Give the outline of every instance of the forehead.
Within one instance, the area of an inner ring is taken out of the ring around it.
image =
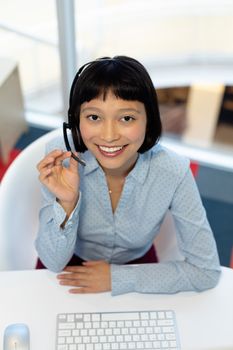
[[[102,94],[101,94],[97,97],[94,98],[89,101],[85,101],[85,102],[81,104],[81,111],[88,108],[104,108],[106,107],[114,109],[126,109],[130,110],[131,109],[140,112],[144,112],[145,110],[144,104],[142,102],[135,100],[126,100],[116,96],[111,90],[109,90],[106,95]]]

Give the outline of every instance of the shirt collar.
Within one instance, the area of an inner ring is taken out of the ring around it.
[[[97,169],[98,167],[99,169],[99,165],[96,159],[92,154],[90,151],[86,151],[83,155],[83,159],[85,160],[86,164],[86,166],[84,168],[84,175],[87,175],[91,173]]]
[[[150,162],[151,156],[151,150],[148,151],[142,154],[139,154],[137,161],[134,168],[132,170],[129,174],[128,177],[132,177],[133,178],[138,182],[142,184],[145,182],[149,169]]]
[[[152,155],[153,150],[149,150],[149,151],[139,155],[135,166],[129,174],[128,176],[133,178],[138,182],[142,184],[143,184],[146,179],[149,170],[151,157]],[[84,161],[85,160],[86,161],[86,165],[84,168],[84,175],[87,175],[93,172],[99,168],[101,168],[100,167],[96,159],[92,154],[91,152],[87,151],[83,154]]]

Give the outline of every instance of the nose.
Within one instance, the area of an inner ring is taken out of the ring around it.
[[[119,139],[120,137],[119,131],[115,121],[106,121],[103,126],[102,129],[101,135],[101,139],[106,142],[111,143]]]

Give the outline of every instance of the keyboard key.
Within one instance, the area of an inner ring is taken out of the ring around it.
[[[153,319],[157,319],[157,312],[150,312],[150,318]]]
[[[69,346],[69,350],[76,350],[77,349],[76,344],[70,344]]]
[[[85,315],[78,313],[79,314],[75,314],[75,317],[76,321],[82,321],[83,320],[83,316],[85,316]]]
[[[77,346],[77,350],[85,350],[85,345],[83,344],[78,344]]]
[[[101,317],[100,314],[92,314],[92,321],[94,322],[97,321],[95,322],[100,322],[101,321]]]
[[[87,336],[88,334],[88,330],[86,329],[81,329],[80,331],[80,335],[83,336]]]
[[[67,337],[71,335],[71,330],[59,330],[58,334],[60,338],[61,337]],[[72,332],[74,332],[73,330]]]
[[[116,322],[114,321],[110,321],[109,323],[109,327],[112,328],[116,328]],[[129,320],[128,322],[130,322]]]
[[[135,349],[135,345],[136,346],[135,342],[129,342],[128,345],[128,349]]]
[[[91,315],[89,314],[85,314],[83,317],[83,321],[86,322],[90,322],[91,320]],[[93,316],[92,315],[92,317],[93,317]]]
[[[98,336],[103,335],[104,335],[105,330],[101,328],[99,329],[98,330],[97,328],[96,333]],[[119,332],[119,334],[120,334],[120,333]]]
[[[119,312],[115,312],[113,313],[103,313],[102,316],[102,320],[107,321],[124,320],[136,320],[140,319],[139,314],[138,312],[123,312],[117,313]]]
[[[160,319],[164,319],[165,317],[165,315],[163,311],[159,311],[161,312],[158,312],[158,318]]]
[[[67,337],[66,339],[66,343],[69,344],[73,344],[74,342],[74,338],[72,337]]]
[[[68,345],[64,344],[63,345],[59,345],[57,346],[57,350],[68,350]]]
[[[58,340],[58,344],[65,344],[66,340],[66,338],[64,337],[59,336]]]
[[[82,342],[82,337],[75,337],[74,340],[75,340],[75,344],[81,344]]]
[[[70,322],[74,322],[74,314],[71,314],[67,315],[67,321]]]
[[[162,320],[158,320],[157,322],[158,326],[169,326],[173,325],[173,320],[169,319],[170,320],[164,319]]]
[[[144,343],[142,342],[137,342],[136,345],[136,349],[144,349]]]
[[[94,344],[94,350],[102,350],[102,345],[100,344]]]
[[[148,320],[149,318],[149,312],[142,312],[141,315],[141,319],[144,320]]]
[[[75,323],[60,323],[59,325],[59,329],[74,329],[75,327]]]

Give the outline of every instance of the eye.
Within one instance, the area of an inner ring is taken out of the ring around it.
[[[89,115],[87,118],[91,121],[96,121],[100,120],[100,117],[96,115]]]
[[[135,121],[135,118],[131,116],[125,116],[121,118],[122,121],[128,123],[133,121],[134,119]]]

